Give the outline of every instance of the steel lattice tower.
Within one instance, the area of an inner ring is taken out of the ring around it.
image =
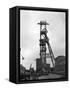
[[[42,63],[42,67],[46,64],[46,60],[48,57],[52,59],[51,60],[54,68],[55,65],[54,56],[54,55],[51,48],[49,41],[49,39],[47,35],[48,31],[47,30],[47,25],[50,25],[45,21],[40,21],[40,23],[38,23],[40,26],[40,59]],[[48,48],[49,52],[48,54],[46,53],[47,49]],[[47,48],[46,45],[48,46]]]

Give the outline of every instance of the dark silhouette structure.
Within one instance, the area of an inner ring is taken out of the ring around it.
[[[51,58],[51,60],[53,67],[55,67],[55,63],[54,56],[52,49],[50,45],[48,36],[47,35],[48,31],[47,30],[47,25],[50,25],[45,21],[40,21],[40,23],[38,23],[40,26],[40,60],[39,58],[37,59],[36,60],[37,67],[36,65],[37,69],[37,71],[46,72],[49,70],[50,66],[50,65],[46,63],[47,58]],[[49,53],[46,52],[48,48],[49,52]]]

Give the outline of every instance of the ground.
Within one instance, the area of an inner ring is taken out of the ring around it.
[[[38,79],[50,79],[61,78],[62,76],[63,75],[53,74],[50,73],[49,75],[44,75],[39,77]]]

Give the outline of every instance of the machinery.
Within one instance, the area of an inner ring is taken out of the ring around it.
[[[46,60],[49,58],[51,58],[51,61],[54,69],[55,65],[55,61],[54,58],[55,60],[54,55],[52,49],[50,45],[48,36],[47,35],[48,31],[47,30],[47,25],[50,25],[45,21],[40,21],[40,23],[38,23],[40,26],[40,59],[36,59],[37,65],[37,71],[38,71],[43,73],[44,71],[44,73],[49,71],[50,67],[50,65],[46,63]],[[49,50],[49,53],[47,53],[47,50]]]

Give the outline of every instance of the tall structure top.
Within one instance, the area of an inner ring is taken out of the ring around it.
[[[39,21],[41,22],[37,24],[44,25],[48,25],[50,24],[45,21]]]

